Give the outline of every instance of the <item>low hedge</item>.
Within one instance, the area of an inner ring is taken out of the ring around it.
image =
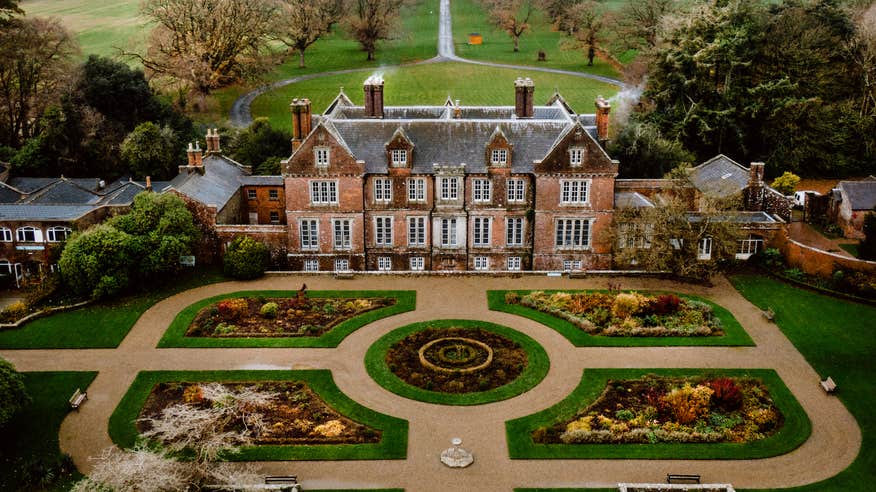
[[[367,372],[379,385],[396,394],[414,400],[437,404],[466,406],[483,404],[508,399],[526,392],[539,383],[547,374],[550,363],[546,352],[536,341],[524,334],[510,328],[488,322],[469,320],[454,320],[450,319],[415,323],[401,327],[388,333],[373,343],[366,353],[365,360]],[[386,353],[392,345],[413,333],[431,328],[452,328],[450,327],[477,328],[496,333],[516,342],[526,351],[528,358],[528,365],[516,380],[488,391],[457,394],[430,391],[409,384],[398,377],[390,370],[385,361]]]
[[[330,406],[339,413],[353,420],[382,431],[382,437],[380,443],[323,445],[261,445],[241,448],[240,453],[229,454],[224,458],[235,461],[320,460],[380,460],[405,459],[407,451],[408,421],[379,413],[357,403],[344,394],[336,385],[329,370],[255,371],[244,370],[236,371],[141,371],[109,419],[109,434],[114,443],[123,448],[133,447],[140,438],[135,423],[151,391],[156,384],[164,382],[237,382],[264,381],[303,381]]]
[[[487,292],[489,309],[508,313],[524,317],[545,325],[557,331],[577,347],[597,346],[612,347],[690,346],[754,346],[755,344],[736,319],[727,309],[706,299],[691,295],[678,295],[680,297],[705,303],[712,307],[714,315],[720,319],[724,335],[720,336],[699,336],[635,337],[591,335],[572,323],[559,317],[517,304],[506,304],[505,293],[514,292],[522,296],[534,291],[531,290],[492,290]],[[547,293],[562,292],[576,293],[583,292],[607,292],[604,291],[561,290],[542,290]],[[665,292],[642,292],[648,294],[661,294]]]
[[[240,291],[207,298],[192,304],[181,311],[175,318],[158,344],[158,348],[181,347],[189,348],[242,347],[248,348],[267,347],[289,348],[293,347],[326,348],[336,347],[348,335],[358,329],[377,320],[416,309],[416,291],[307,291],[307,298],[360,298],[375,297],[396,298],[396,304],[367,312],[342,322],[318,337],[243,337],[233,338],[187,337],[186,333],[200,310],[223,299],[242,297],[293,297],[297,291],[283,291],[265,290],[263,291]]]
[[[512,459],[756,459],[782,455],[795,449],[805,442],[811,433],[811,422],[802,407],[774,370],[768,369],[586,369],[581,381],[569,396],[555,405],[534,414],[506,422],[506,435],[508,442],[509,454]],[[571,418],[599,397],[610,379],[636,379],[649,374],[674,377],[697,376],[754,377],[760,379],[766,385],[775,404],[785,417],[784,426],[775,434],[762,440],[746,443],[667,443],[645,444],[537,444],[532,441],[531,433],[538,428]]]

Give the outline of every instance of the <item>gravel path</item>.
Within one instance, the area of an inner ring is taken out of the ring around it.
[[[383,413],[410,420],[408,459],[399,461],[293,462],[258,463],[267,474],[298,474],[307,488],[341,488],[402,487],[410,491],[444,491],[450,483],[458,490],[509,491],[515,487],[608,487],[620,482],[662,482],[667,472],[701,474],[704,482],[730,482],[744,488],[769,488],[800,485],[822,480],[838,473],[854,460],[861,445],[861,432],[854,419],[837,398],[824,394],[818,384],[818,376],[775,325],[769,323],[723,278],[710,289],[650,279],[622,279],[622,288],[650,289],[692,293],[706,297],[729,309],[758,344],[754,347],[576,348],[554,331],[528,319],[487,310],[486,291],[490,289],[529,288],[536,289],[605,288],[605,278],[575,280],[537,276],[514,278],[466,276],[453,278],[390,276],[360,276],[353,280],[335,280],[327,276],[281,276],[245,283],[233,282],[211,285],[184,292],[156,304],[141,317],[119,348],[106,350],[37,350],[3,351],[1,355],[24,371],[63,370],[97,370],[101,372],[88,389],[89,399],[78,413],[71,413],[61,426],[61,446],[84,472],[90,468],[88,458],[111,444],[106,430],[109,417],[139,370],[195,370],[321,368],[330,369],[340,389],[357,402]],[[774,368],[803,406],[813,423],[812,437],[794,452],[773,458],[754,460],[509,460],[503,422],[549,407],[571,393],[586,368],[618,368],[622,367]],[[510,326],[534,338],[546,349],[552,364],[546,379],[526,394],[501,402],[473,407],[446,407],[408,400],[386,391],[368,377],[362,360],[371,342],[393,329],[412,322],[440,318],[462,318],[482,320]],[[418,309],[369,324],[350,335],[335,349],[158,349],[154,347],[178,311],[204,297],[245,289],[296,289],[305,281],[311,289],[416,289]],[[446,469],[439,462],[439,454],[456,435],[464,439],[464,446],[475,454],[475,464],[464,470]]]
[[[526,66],[471,60],[460,57],[455,54],[452,30],[452,21],[450,11],[450,0],[441,0],[440,7],[439,22],[438,55],[427,60],[400,65],[393,65],[382,67],[380,69],[390,69],[402,66],[412,66],[435,63],[454,62],[492,67],[551,73],[591,79],[624,88],[623,82],[612,78],[581,72],[530,66]],[[373,71],[375,68],[356,68],[352,69],[321,72],[286,79],[262,86],[239,97],[233,104],[229,116],[231,125],[237,127],[247,127],[252,121],[251,104],[258,96],[275,89],[291,84],[323,77],[349,73]]]

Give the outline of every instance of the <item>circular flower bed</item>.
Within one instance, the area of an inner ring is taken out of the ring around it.
[[[369,373],[377,382],[389,390],[406,397],[427,402],[460,405],[478,404],[509,398],[526,391],[539,382],[547,372],[548,362],[545,352],[534,340],[514,330],[490,323],[462,320],[441,320],[411,325],[394,330],[377,341],[367,352],[366,363]]]

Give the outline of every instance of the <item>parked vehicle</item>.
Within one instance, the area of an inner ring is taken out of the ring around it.
[[[812,190],[803,190],[801,191],[795,191],[793,198],[793,202],[795,207],[804,208],[805,204],[807,193],[811,193],[815,196],[820,196],[820,193]]]

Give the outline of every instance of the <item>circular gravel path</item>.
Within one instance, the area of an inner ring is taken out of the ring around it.
[[[100,373],[88,389],[89,400],[62,423],[60,445],[86,473],[90,467],[89,458],[112,444],[106,431],[109,417],[139,370],[201,370],[319,368],[330,369],[339,388],[356,401],[379,412],[410,420],[408,459],[396,461],[298,462],[258,463],[266,474],[298,474],[307,489],[398,487],[411,491],[445,491],[450,483],[458,490],[509,491],[516,487],[611,487],[620,482],[663,482],[666,473],[700,473],[704,482],[729,482],[741,488],[768,488],[800,485],[829,478],[847,467],[855,458],[861,445],[861,432],[854,419],[837,398],[824,394],[818,383],[818,376],[773,323],[769,323],[722,277],[712,289],[651,279],[620,279],[623,289],[675,291],[703,296],[729,309],[756,342],[757,347],[576,348],[555,331],[528,319],[487,310],[486,291],[493,289],[541,289],[606,288],[606,278],[575,279],[524,276],[519,278],[475,276],[427,277],[361,275],[352,280],[336,280],[329,276],[292,276],[271,277],[251,282],[229,282],[197,288],[166,299],[147,310],[117,349],[83,350],[33,350],[1,351],[21,371],[96,370]],[[622,367],[774,368],[808,413],[814,427],[808,441],[791,453],[767,459],[690,461],[678,460],[509,460],[503,422],[547,408],[566,397],[577,385],[585,368],[618,368]],[[508,326],[535,339],[547,352],[552,364],[545,380],[528,392],[509,400],[473,407],[447,407],[409,400],[390,393],[369,378],[364,367],[365,352],[374,341],[394,329],[414,322],[448,318],[482,320]],[[417,291],[417,310],[376,321],[352,333],[335,349],[158,349],[154,347],[179,310],[203,298],[239,290],[296,289],[304,282],[313,290],[393,289]],[[438,459],[452,437],[461,437],[476,462],[465,470],[447,469]]]

